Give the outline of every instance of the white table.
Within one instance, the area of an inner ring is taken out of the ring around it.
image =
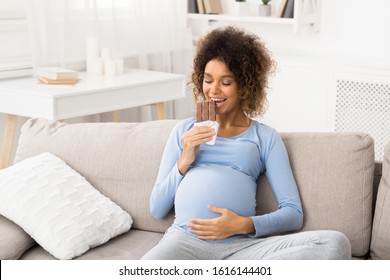
[[[0,112],[7,114],[0,161],[0,169],[7,167],[10,160],[17,116],[44,118],[52,120],[59,120],[124,109],[152,104],[156,106],[158,119],[166,118],[164,102],[185,97],[185,76],[183,75],[134,69],[126,69],[124,74],[111,77],[102,76],[83,72],[79,75],[81,79],[76,85],[47,85],[38,83],[34,77],[18,78],[0,81]],[[117,114],[114,119],[118,119]]]

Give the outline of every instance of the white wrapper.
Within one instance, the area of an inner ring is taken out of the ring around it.
[[[201,122],[197,122],[193,125],[196,126],[208,126],[213,127],[216,133],[213,138],[213,139],[205,143],[205,144],[210,145],[214,145],[215,143],[216,137],[218,133],[219,124],[215,121],[205,121]]]

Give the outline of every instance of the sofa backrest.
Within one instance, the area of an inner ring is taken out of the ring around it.
[[[177,120],[169,120],[140,123],[92,123],[68,124],[40,119],[30,119],[23,126],[14,162],[45,152],[50,152],[61,158],[82,175],[99,191],[110,198],[131,215],[134,221],[133,228],[159,232],[164,232],[173,222],[173,212],[162,220],[156,220],[149,214],[149,197],[155,181],[166,140]],[[373,139],[366,134],[352,133],[280,133],[286,146],[302,200],[304,211],[304,225],[302,230],[331,229],[342,231],[351,240],[353,256],[363,256],[368,252],[371,232],[372,210],[372,192],[374,165],[374,154]],[[263,175],[258,181],[257,204],[257,213],[262,214],[277,208],[273,195]]]
[[[341,231],[348,237],[351,243],[353,257],[363,257],[368,253],[370,244],[372,221],[373,178],[375,162],[374,157],[374,141],[369,135],[361,133],[341,133],[280,133],[287,149],[294,176],[298,186],[303,206],[304,216],[304,223],[301,231],[328,229]],[[263,214],[278,208],[265,176],[259,179],[257,197],[258,213]]]
[[[173,214],[162,220],[155,220],[151,215],[149,209],[149,197],[155,181],[166,140],[172,128],[177,121],[172,120],[137,123],[90,123],[68,124],[40,119],[30,119],[22,127],[14,162],[45,152],[50,152],[62,159],[70,166],[88,180],[99,192],[108,197],[131,215],[133,219],[133,228],[159,232],[163,232],[172,224]]]

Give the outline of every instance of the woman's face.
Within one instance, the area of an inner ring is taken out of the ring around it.
[[[238,87],[237,82],[232,72],[228,68],[226,64],[220,60],[214,59],[208,62],[205,67],[204,77],[203,82],[203,91],[207,100],[212,100],[216,102],[216,111],[218,115],[222,115],[226,114],[240,110],[242,111],[239,97],[237,93]]]

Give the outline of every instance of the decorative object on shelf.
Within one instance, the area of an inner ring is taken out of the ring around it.
[[[262,0],[262,3],[264,3],[259,6],[259,16],[271,16],[271,14],[272,6],[268,3],[272,0]]]
[[[232,15],[239,16],[248,16],[249,14],[249,3],[245,0],[235,0],[233,4],[234,4],[234,9],[233,7]]]

